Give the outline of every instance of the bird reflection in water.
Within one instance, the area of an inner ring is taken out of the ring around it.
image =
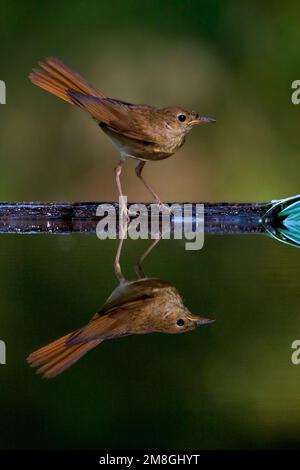
[[[30,366],[37,367],[37,372],[47,378],[52,378],[58,375],[75,363],[90,350],[106,340],[136,334],[145,334],[157,332],[175,334],[193,330],[201,325],[213,322],[214,320],[202,317],[194,316],[183,303],[182,297],[174,286],[162,279],[146,277],[142,269],[142,262],[158,242],[159,238],[152,242],[150,246],[135,265],[137,276],[136,280],[127,280],[123,275],[120,264],[120,258],[124,239],[120,240],[114,265],[115,273],[119,281],[119,285],[113,291],[99,312],[94,315],[88,324],[74,331],[30,354],[27,360]]]

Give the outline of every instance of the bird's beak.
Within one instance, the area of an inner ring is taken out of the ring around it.
[[[194,315],[189,315],[189,319],[195,322],[197,327],[202,325],[211,323],[215,322],[215,319],[211,319],[203,317],[193,316]]]
[[[208,124],[215,123],[216,121],[215,119],[208,117],[202,116],[200,116],[195,119],[189,122],[190,125],[195,125]]]
[[[202,325],[211,323],[215,322],[215,319],[201,318],[202,317],[198,318],[196,322],[198,327]]]

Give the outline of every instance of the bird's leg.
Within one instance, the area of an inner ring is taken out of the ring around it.
[[[118,164],[114,169],[115,173],[116,182],[118,190],[120,202],[120,207],[119,209],[121,212],[125,210],[127,211],[127,206],[125,206],[124,196],[123,193],[120,178],[121,173],[124,162],[124,161],[125,160],[121,159]]]
[[[130,221],[129,212],[127,208],[127,203],[125,203],[125,197],[123,194],[120,177],[123,165],[125,160],[121,159],[118,164],[115,168],[115,172],[116,182],[118,190],[119,196],[119,210],[120,218],[119,216],[120,224],[119,230],[121,234],[122,239],[123,237],[124,239],[124,234],[126,233],[127,227],[127,223]]]
[[[121,159],[118,164],[115,168],[115,174],[116,180],[119,196],[121,203],[119,208],[121,217],[126,214],[126,221],[130,223],[130,216],[134,216],[137,214],[134,212],[130,212],[125,202],[125,197],[123,194],[120,177],[122,170],[123,164],[126,160],[121,158]]]
[[[140,161],[135,170],[138,177],[149,191],[152,195],[157,203],[157,204],[161,205],[162,203],[160,199],[156,193],[154,191],[147,183],[143,177],[142,174],[143,169],[145,166],[146,162],[144,161]]]
[[[163,209],[170,209],[165,205],[163,204],[158,196],[155,192],[145,180],[142,175],[142,171],[146,163],[146,161],[140,161],[135,170],[138,177],[142,182],[144,185],[152,195],[154,198],[158,206]]]
[[[146,258],[158,243],[161,239],[161,233],[160,233],[157,238],[152,241],[150,245],[147,249],[140,257],[136,263],[134,267],[136,273],[139,278],[144,278],[146,277],[142,268],[142,264]]]
[[[125,280],[125,278],[122,272],[120,264],[120,258],[122,250],[123,242],[124,242],[124,238],[121,238],[119,241],[114,263],[114,268],[115,274],[117,278],[120,282],[124,282]]]

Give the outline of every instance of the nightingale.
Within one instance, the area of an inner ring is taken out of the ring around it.
[[[166,333],[181,333],[193,330],[201,325],[213,322],[211,319],[195,316],[184,306],[182,298],[177,289],[168,282],[157,278],[143,278],[133,281],[123,280],[112,293],[101,309],[91,320],[87,325],[74,331],[30,354],[27,360],[30,366],[38,368],[37,373],[41,374],[46,378],[52,378],[58,375],[75,363],[90,350],[106,340],[136,334],[145,334],[157,332]]]
[[[104,93],[95,88],[77,73],[57,58],[50,57],[39,63],[40,68],[32,71],[29,76],[30,80],[36,85],[72,104],[77,106],[90,114],[104,132],[108,135],[119,152],[120,156],[119,162],[115,168],[115,174],[120,200],[123,201],[123,194],[120,177],[124,161],[128,158],[137,159],[136,174],[153,196],[157,204],[162,205],[160,198],[141,175],[147,161],[156,161],[170,157],[184,144],[186,136],[194,126],[217,122],[213,119],[208,117],[200,116],[197,112],[188,110],[178,106],[164,107],[158,107],[128,103],[124,101],[107,97]]]

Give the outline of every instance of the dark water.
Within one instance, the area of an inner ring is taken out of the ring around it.
[[[33,350],[86,323],[99,308],[117,284],[111,267],[118,241],[100,241],[93,235],[4,235],[0,236],[1,270],[1,339],[7,343],[7,364],[0,366],[1,379],[0,400],[1,444],[2,448],[187,448],[254,448],[299,447],[300,402],[299,398],[300,366],[291,364],[292,342],[300,338],[299,287],[300,251],[293,247],[282,244],[262,234],[240,235],[207,235],[203,250],[186,252],[182,241],[162,240],[144,264],[146,274],[170,281],[184,295],[185,303],[193,313],[215,318],[217,322],[182,335],[155,334],[144,336],[134,336],[105,342],[60,377],[50,381],[35,375],[24,359]],[[125,244],[122,259],[123,269],[128,277],[135,277],[131,266],[150,242],[128,240]]]

